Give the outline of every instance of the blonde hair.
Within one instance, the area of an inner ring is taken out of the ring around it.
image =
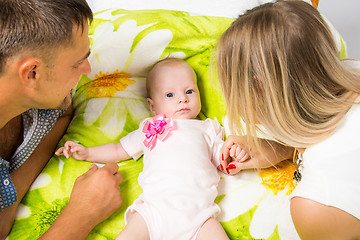
[[[360,73],[350,69],[339,59],[338,52],[330,31],[327,25],[317,10],[307,3],[302,1],[279,1],[274,3],[268,3],[254,8],[238,18],[222,36],[218,45],[217,65],[220,82],[228,108],[230,130],[235,134],[246,134],[254,137],[259,132],[263,132],[261,124],[271,136],[282,144],[294,147],[307,147],[321,141],[332,133],[360,94]],[[241,123],[240,118],[245,122],[245,127]],[[256,146],[260,146],[259,142],[255,140]]]

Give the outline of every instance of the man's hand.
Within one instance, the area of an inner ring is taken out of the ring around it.
[[[119,186],[122,180],[122,175],[116,171],[119,169],[116,163],[110,163],[99,169],[96,165],[92,165],[88,171],[76,179],[68,204],[58,218],[45,234],[39,239],[50,239],[54,240],[59,239],[84,239],[95,226],[107,218],[121,206],[122,202]]]
[[[79,210],[81,209],[98,223],[104,220],[108,217],[121,206],[122,202],[119,186],[122,180],[122,175],[117,172],[118,168],[118,165],[114,163],[110,163],[99,169],[94,163],[86,173],[76,179],[71,195],[69,203],[69,207],[73,207]]]

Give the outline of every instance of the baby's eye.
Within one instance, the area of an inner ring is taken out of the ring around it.
[[[167,93],[166,96],[169,97],[169,98],[174,96],[174,94],[172,93]]]
[[[187,89],[186,94],[191,94],[195,91],[191,90],[188,90]]]

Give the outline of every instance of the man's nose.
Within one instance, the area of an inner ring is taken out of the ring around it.
[[[90,74],[91,70],[91,67],[89,62],[88,59],[85,59],[84,62],[83,62],[80,70],[82,75],[85,75]]]

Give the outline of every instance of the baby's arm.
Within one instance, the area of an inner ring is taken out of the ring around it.
[[[57,155],[63,155],[67,158],[72,157],[78,160],[86,160],[91,162],[100,163],[117,162],[131,158],[124,149],[120,143],[110,143],[98,146],[92,147],[87,148],[81,145],[71,141],[67,141],[64,145],[65,146],[60,148],[54,153]]]

